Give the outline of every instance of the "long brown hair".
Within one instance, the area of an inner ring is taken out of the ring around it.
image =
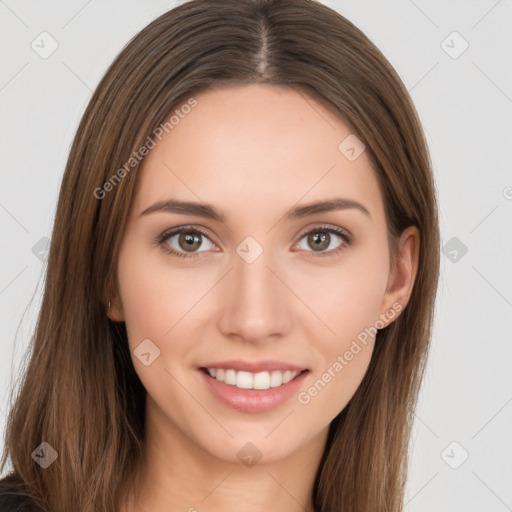
[[[31,346],[30,360],[8,418],[2,469],[9,456],[21,488],[40,508],[57,512],[117,511],[126,490],[136,481],[137,469],[143,459],[145,391],[132,365],[124,323],[114,323],[106,315],[107,300],[114,295],[117,256],[136,188],[139,163],[127,170],[125,164],[180,104],[210,86],[264,83],[291,88],[316,99],[342,118],[364,144],[377,173],[384,199],[392,261],[396,262],[399,236],[406,227],[416,225],[421,237],[418,272],[410,300],[400,317],[378,333],[371,362],[363,381],[350,402],[331,423],[326,448],[316,476],[313,499],[316,511],[395,512],[402,510],[407,470],[407,450],[415,407],[429,347],[439,269],[439,234],[435,188],[428,150],[418,117],[406,88],[387,60],[362,32],[340,14],[313,0],[191,0],[161,15],[135,36],[112,63],[92,96],[77,130],[63,177],[51,242],[43,301]],[[31,454],[44,441],[58,453],[58,459],[44,470]],[[104,194],[96,192],[123,166],[122,178]]]

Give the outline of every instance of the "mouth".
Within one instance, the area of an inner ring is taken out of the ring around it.
[[[242,359],[208,361],[196,367],[197,373],[211,394],[221,403],[242,412],[255,413],[266,412],[283,405],[296,395],[305,384],[311,369],[304,366],[289,363],[283,360],[269,359],[254,361]]]
[[[225,384],[239,389],[248,390],[267,390],[271,388],[279,388],[298,378],[305,373],[309,372],[309,369],[297,370],[279,370],[252,372],[231,368],[201,367],[198,369],[212,379]]]

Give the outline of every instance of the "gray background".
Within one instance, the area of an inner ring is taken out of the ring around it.
[[[407,511],[512,511],[512,338],[511,222],[512,200],[511,146],[512,140],[512,68],[511,64],[512,3],[508,1],[324,1],[352,21],[373,40],[399,72],[417,107],[431,148],[439,195],[443,253],[437,313],[431,356],[419,403],[411,445],[411,467],[406,495]],[[94,87],[116,54],[135,33],[176,3],[160,1],[71,1],[65,2],[0,0],[0,32],[1,186],[0,205],[1,241],[0,299],[1,303],[0,428],[3,437],[10,390],[21,374],[23,358],[38,311],[43,283],[45,238],[50,237],[58,191],[72,138]],[[56,52],[44,59],[35,50],[51,49],[51,37],[59,44]],[[39,36],[45,30],[52,36]]]

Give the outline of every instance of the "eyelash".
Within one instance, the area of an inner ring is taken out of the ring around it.
[[[352,243],[352,236],[345,230],[338,227],[320,225],[304,233],[299,237],[299,241],[308,235],[320,232],[334,234],[341,238],[344,243],[337,248],[327,252],[305,251],[309,254],[305,257],[317,257],[334,256],[338,254]],[[184,232],[198,233],[209,239],[209,236],[202,229],[191,226],[183,226],[171,229],[166,231],[156,238],[155,244],[161,247],[166,253],[183,258],[191,258],[199,256],[200,253],[190,253],[178,252],[171,248],[165,242],[171,237]]]

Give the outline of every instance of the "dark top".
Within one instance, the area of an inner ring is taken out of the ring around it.
[[[12,473],[0,480],[0,512],[40,512],[40,509],[35,506],[29,497],[16,495],[16,492],[20,493],[24,482],[16,475]]]

